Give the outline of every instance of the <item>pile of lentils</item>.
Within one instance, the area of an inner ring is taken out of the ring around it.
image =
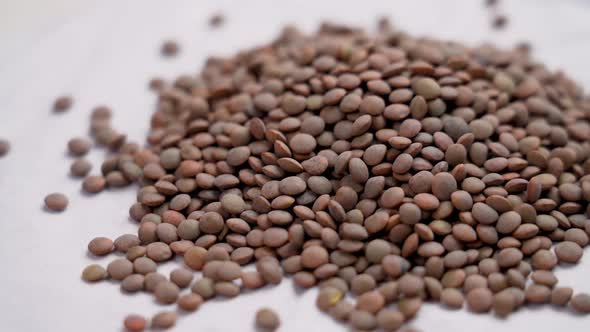
[[[585,314],[590,313],[590,296],[558,283],[554,268],[579,263],[590,237],[590,100],[564,73],[552,72],[530,58],[525,49],[501,50],[489,45],[476,48],[430,38],[415,38],[384,24],[375,35],[354,28],[324,22],[317,33],[306,35],[289,26],[274,42],[227,58],[209,57],[200,76],[183,75],[170,83],[155,79],[151,86],[159,95],[146,146],[126,142],[126,136],[111,128],[109,107],[99,107],[93,112],[91,129],[98,145],[109,146],[114,152],[101,166],[101,175],[87,176],[82,187],[90,194],[138,182],[137,202],[130,207],[130,215],[139,225],[137,235],[127,233],[114,240],[98,236],[87,246],[92,255],[103,256],[116,251],[126,254],[104,267],[91,264],[82,275],[86,281],[119,280],[124,292],[150,291],[161,305],[177,304],[179,311],[193,311],[213,297],[235,298],[243,291],[279,284],[287,275],[302,289],[318,286],[317,308],[356,329],[396,331],[414,318],[425,301],[441,303],[446,307],[505,317],[529,304],[547,304]],[[267,307],[257,313],[256,325],[275,331],[281,320]],[[177,312],[169,308],[153,317],[152,326],[167,329],[175,324]],[[132,314],[124,322],[130,331],[141,331],[149,324],[141,315]],[[184,263],[167,276],[157,272],[159,264],[178,256]],[[242,269],[253,262],[256,269]]]

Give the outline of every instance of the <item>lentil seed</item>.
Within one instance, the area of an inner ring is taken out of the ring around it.
[[[169,311],[162,311],[153,316],[152,319],[151,325],[153,328],[166,329],[172,328],[176,323],[177,318],[177,314],[175,312]]]
[[[88,266],[84,269],[82,273],[82,277],[85,281],[90,282],[96,282],[106,278],[108,276],[107,272],[104,268],[99,265],[95,264],[93,264]]]
[[[585,293],[581,293],[574,295],[571,299],[570,306],[576,311],[580,313],[586,314],[590,313],[590,295]]]
[[[270,331],[276,331],[280,325],[280,320],[276,312],[269,308],[262,308],[257,310],[255,319],[256,325],[259,328]]]
[[[60,212],[65,210],[69,203],[67,198],[64,194],[60,193],[51,193],[45,197],[45,205],[48,210],[53,211]]]
[[[142,316],[135,314],[131,314],[126,317],[124,321],[124,327],[130,332],[139,332],[144,331],[145,327],[146,327],[147,323],[146,319]]]

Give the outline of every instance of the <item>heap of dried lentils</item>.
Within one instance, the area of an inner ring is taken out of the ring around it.
[[[87,249],[100,257],[115,250],[127,254],[104,267],[95,264],[84,269],[84,280],[119,279],[125,292],[151,291],[162,305],[177,303],[180,310],[193,311],[209,298],[237,296],[242,290],[278,284],[287,273],[300,288],[320,287],[317,303],[319,309],[359,330],[396,330],[415,317],[424,301],[440,302],[455,310],[466,306],[477,314],[493,311],[502,318],[528,304],[568,305],[579,313],[590,313],[590,296],[560,285],[552,271],[557,265],[578,263],[589,240],[590,226],[590,101],[565,74],[550,72],[521,49],[507,51],[488,46],[473,49],[457,43],[412,37],[385,24],[374,37],[356,28],[324,23],[316,34],[306,35],[287,27],[275,42],[226,58],[209,58],[200,76],[181,76],[171,84],[151,82],[160,95],[145,148],[129,142],[110,126],[110,109],[101,106],[93,112],[91,130],[98,144],[109,146],[116,152],[101,165],[102,175],[87,176],[82,187],[91,193],[136,182],[141,186],[129,215],[140,224],[137,235],[126,234],[113,241],[102,236],[91,241]],[[185,266],[176,269],[167,277],[157,272],[158,264],[182,255]],[[172,327],[177,318],[173,311],[164,311],[154,317],[151,325],[162,328]],[[258,314],[258,325],[275,330],[280,320],[266,308]],[[146,319],[132,314],[124,323],[130,331],[144,330]],[[241,267],[254,261],[257,270],[246,272]]]

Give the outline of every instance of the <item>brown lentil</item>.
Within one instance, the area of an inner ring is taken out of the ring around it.
[[[570,305],[575,311],[581,313],[586,314],[590,313],[590,295],[585,293],[581,293],[574,295],[571,299]]]
[[[569,287],[558,287],[553,289],[551,295],[550,300],[551,304],[558,306],[564,306],[568,304],[573,294],[573,289]]]
[[[168,281],[162,281],[156,285],[154,290],[154,294],[158,302],[164,304],[170,304],[175,302],[178,298],[180,290],[178,286],[172,282]]]
[[[83,156],[87,154],[91,147],[91,141],[85,138],[80,137],[76,137],[68,141],[68,149],[71,155],[78,157],[79,157]]]
[[[162,55],[167,56],[174,56],[178,53],[179,49],[179,46],[177,42],[170,40],[168,40],[163,43],[161,47],[161,51]]]
[[[375,316],[368,312],[360,310],[353,310],[350,315],[350,322],[353,327],[360,330],[374,330],[377,325],[377,320]]]
[[[126,259],[120,258],[122,259],[117,259],[108,264],[107,269],[109,276],[113,279],[118,280],[122,280],[133,273],[133,263],[132,263]]]
[[[9,153],[11,146],[9,141],[3,138],[0,138],[0,158],[3,157]]]
[[[270,331],[276,331],[280,325],[280,321],[279,317],[276,312],[269,308],[262,308],[256,311],[255,323],[258,328]]]
[[[88,243],[88,251],[97,256],[102,256],[106,255],[110,253],[114,250],[114,243],[111,239],[104,237],[96,237]]]
[[[558,259],[563,262],[567,263],[571,263],[573,264],[578,262],[581,258],[583,254],[583,250],[577,243],[569,241],[563,241],[565,242],[558,243],[555,247],[555,253]]]
[[[133,293],[131,292],[136,292],[142,290],[144,287],[144,282],[145,278],[143,275],[139,274],[132,274],[123,279],[121,283],[121,289],[126,292]]]
[[[158,313],[152,317],[151,325],[153,328],[164,329],[168,329],[173,327],[176,323],[177,318],[177,314],[175,312],[169,311],[163,311]]]
[[[63,194],[61,193],[52,193],[48,195],[47,195],[44,200],[46,208],[51,211],[53,211],[60,212],[65,210],[68,205],[68,201],[67,197]]]
[[[486,288],[476,288],[469,292],[466,297],[467,303],[470,309],[474,312],[479,313],[488,312],[491,308],[493,304],[493,293]]]
[[[124,321],[124,327],[130,332],[139,332],[144,331],[147,325],[147,323],[146,319],[142,316],[135,314],[131,314],[126,317]]]
[[[88,266],[83,270],[82,274],[82,278],[86,281],[90,282],[94,282],[99,281],[105,279],[108,275],[106,270],[101,266],[96,264],[93,264]]]
[[[105,189],[106,183],[106,179],[102,176],[89,176],[84,179],[84,180],[82,184],[82,187],[85,192],[90,193],[97,193]]]
[[[63,112],[68,110],[72,106],[73,102],[73,98],[69,96],[60,96],[54,101],[53,108],[54,112]]]
[[[442,291],[440,299],[443,304],[452,309],[458,309],[462,308],[464,301],[464,296],[462,292],[454,288],[447,288]]]
[[[84,159],[78,159],[73,162],[72,163],[70,167],[70,172],[72,176],[79,177],[84,177],[88,175],[92,168],[92,164],[88,161]]]
[[[215,295],[214,282],[212,279],[205,277],[198,280],[192,285],[191,290],[192,292],[197,294],[206,299],[213,297]]]
[[[188,287],[191,283],[193,279],[193,272],[184,268],[177,268],[170,272],[170,280],[180,288],[184,288]]]

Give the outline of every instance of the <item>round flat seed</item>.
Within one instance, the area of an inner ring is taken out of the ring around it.
[[[67,197],[63,194],[61,193],[52,193],[48,195],[47,195],[44,200],[46,208],[51,211],[53,211],[60,212],[65,210],[68,205],[68,201]]]
[[[126,259],[117,259],[108,264],[107,269],[108,275],[113,279],[118,280],[122,280],[133,273],[133,263]]]
[[[217,268],[216,276],[219,280],[226,281],[232,281],[239,278],[241,274],[241,270],[240,265],[234,262],[230,261],[224,261],[224,263],[223,261],[218,269]]]
[[[289,146],[293,152],[300,154],[307,154],[312,152],[316,147],[317,143],[314,137],[308,134],[301,133],[297,134],[289,141]]]
[[[10,142],[7,140],[3,138],[0,138],[0,157],[3,157],[9,153],[11,146]]]
[[[177,268],[170,272],[170,280],[180,288],[185,288],[189,286],[193,279],[193,272],[184,268]]]
[[[405,203],[400,206],[399,211],[400,221],[404,223],[404,224],[413,225],[417,223],[421,220],[422,216],[422,212],[418,206],[412,203]]]
[[[512,267],[517,265],[521,262],[523,258],[523,254],[519,249],[513,248],[507,248],[499,251],[497,258],[498,263],[501,268],[507,268]]]
[[[378,313],[376,318],[378,327],[386,331],[395,331],[399,329],[404,323],[405,319],[402,313],[398,311],[390,309],[383,309]]]
[[[108,275],[106,270],[101,266],[96,264],[93,264],[88,266],[83,270],[82,275],[82,279],[88,282],[96,282],[105,279]]]
[[[553,288],[550,299],[551,304],[559,306],[563,306],[567,305],[572,297],[573,293],[573,289],[569,287],[559,287],[554,289]]]
[[[414,317],[419,311],[422,305],[422,301],[420,298],[416,297],[414,298],[405,298],[401,300],[398,304],[398,308],[402,314],[403,314],[406,319],[410,319]]]
[[[493,309],[496,315],[502,317],[506,317],[515,310],[517,306],[517,302],[514,296],[511,292],[504,290],[494,295]]]
[[[377,320],[375,316],[368,312],[360,310],[355,310],[351,312],[349,320],[351,325],[355,328],[361,330],[372,330],[376,328],[377,324]]]
[[[215,295],[214,282],[212,279],[205,277],[201,279],[200,279],[195,282],[191,288],[191,291],[199,295],[205,299],[209,299]]]
[[[146,255],[151,259],[156,262],[160,262],[165,261],[171,258],[173,254],[170,248],[166,243],[160,242],[155,242],[147,245],[146,250]]]
[[[370,95],[363,98],[359,106],[360,112],[375,116],[381,114],[385,108],[385,103],[383,99],[377,96]]]
[[[450,200],[451,194],[457,190],[457,184],[456,179],[449,173],[443,172],[435,175],[432,180],[432,192],[439,200],[443,201]]]
[[[482,224],[487,225],[492,224],[498,220],[499,216],[495,210],[489,206],[483,203],[478,202],[474,204],[472,210],[472,214],[475,220]]]
[[[136,259],[133,263],[134,272],[141,274],[146,275],[152,272],[155,272],[157,268],[157,264],[151,259],[147,257],[141,257]]]
[[[89,176],[84,179],[84,180],[82,184],[82,187],[85,192],[90,193],[97,193],[105,189],[106,183],[106,179],[102,176]]]
[[[538,271],[534,271],[531,276],[531,278],[535,283],[547,286],[551,288],[556,285],[558,281],[556,277],[553,273],[549,271],[540,270]]]
[[[224,226],[224,222],[223,218],[219,213],[215,212],[207,212],[199,219],[199,225],[200,231],[209,234],[214,234],[218,233],[222,230]]]
[[[112,240],[105,237],[97,237],[90,241],[88,245],[88,251],[97,256],[102,256],[106,255],[110,253],[114,250],[114,243]]]
[[[590,313],[590,295],[585,293],[580,293],[573,296],[570,304],[573,309],[578,312],[586,314]]]
[[[493,295],[491,291],[486,288],[477,288],[472,290],[467,294],[466,298],[468,306],[470,310],[476,313],[481,313],[488,312],[492,308],[493,302]]]
[[[236,147],[229,150],[226,156],[227,163],[231,166],[238,166],[246,162],[250,156],[251,152],[249,148],[245,146],[240,146],[242,147]]]
[[[305,191],[307,187],[306,182],[302,178],[295,176],[290,176],[292,177],[287,177],[280,181],[279,185],[279,189],[283,194],[293,196],[299,195]]]
[[[204,301],[202,297],[200,295],[192,293],[181,295],[177,302],[179,307],[180,308],[185,311],[191,312],[197,310]]]
[[[370,262],[377,263],[381,263],[384,257],[391,253],[391,246],[386,240],[376,239],[369,242],[366,246],[365,251],[365,255]]]
[[[558,243],[555,247],[555,253],[557,257],[560,261],[573,264],[579,262],[583,254],[583,250],[577,243],[569,241],[563,241],[565,242]]]
[[[358,297],[357,302],[356,308],[359,310],[363,310],[369,312],[373,314],[377,314],[385,305],[385,298],[380,292],[376,291],[372,291],[363,294]]]
[[[244,211],[246,207],[246,205],[244,201],[240,196],[232,194],[226,194],[228,195],[224,195],[221,199],[221,205],[225,211],[226,211],[231,214],[237,215]]]
[[[351,281],[351,290],[355,295],[359,295],[365,293],[374,289],[376,285],[376,282],[373,277],[367,274],[361,274],[354,277]]]
[[[452,309],[459,309],[463,307],[464,299],[463,293],[460,291],[454,288],[447,288],[442,291],[440,299],[443,304]]]
[[[147,274],[146,275],[144,281],[144,286],[145,290],[149,292],[153,292],[158,284],[164,281],[166,281],[166,277],[163,275],[159,273],[155,272],[151,272]]]
[[[153,316],[151,323],[151,326],[154,328],[165,329],[169,329],[173,327],[176,323],[177,318],[177,314],[175,312],[169,311],[162,311]]]
[[[92,164],[88,161],[83,159],[76,159],[70,166],[70,172],[72,176],[79,177],[86,177],[92,168]]]
[[[328,263],[329,259],[328,253],[326,249],[322,247],[318,246],[311,246],[305,249],[304,249],[301,255],[301,263],[304,268],[314,269],[324,264]]]
[[[143,289],[144,287],[144,281],[145,277],[143,275],[139,274],[132,274],[123,279],[121,283],[121,288],[123,291],[131,293],[139,291]]]
[[[316,306],[322,311],[327,311],[338,303],[343,298],[343,294],[340,290],[330,286],[326,286],[321,289],[318,294],[316,301]]]
[[[415,296],[421,293],[424,289],[424,281],[420,277],[410,274],[406,274],[398,280],[399,289],[400,293],[405,295],[406,297],[410,297]]]
[[[222,282],[224,281],[215,283],[214,287],[216,294],[228,298],[232,298],[237,296],[240,292],[240,287],[237,285],[231,282]]]
[[[258,328],[270,331],[276,331],[280,325],[280,319],[278,315],[277,315],[275,311],[269,308],[262,308],[257,310],[255,318],[255,323]]]
[[[78,137],[72,139],[68,141],[68,149],[71,155],[79,157],[87,154],[91,147],[91,143],[89,139]]]
[[[162,304],[168,304],[175,303],[178,298],[180,290],[178,286],[172,282],[168,281],[162,281],[156,285],[154,290],[154,294],[158,302]]]
[[[124,321],[124,328],[130,332],[143,332],[147,325],[147,323],[146,319],[142,316],[135,314],[131,314],[126,317]]]
[[[420,78],[415,81],[412,85],[412,89],[419,95],[427,99],[433,99],[439,96],[441,92],[441,88],[436,81],[430,78]]]
[[[388,189],[383,192],[379,201],[381,206],[388,208],[394,208],[398,206],[403,200],[405,194],[402,188],[398,187],[394,187]]]
[[[190,248],[185,252],[184,257],[184,261],[187,266],[195,270],[201,270],[205,263],[205,257],[207,253],[207,250],[201,247],[196,246]]]
[[[535,284],[531,284],[533,285],[528,286],[525,291],[525,295],[527,302],[532,303],[547,303],[550,299],[551,294],[551,290],[547,286]]]

